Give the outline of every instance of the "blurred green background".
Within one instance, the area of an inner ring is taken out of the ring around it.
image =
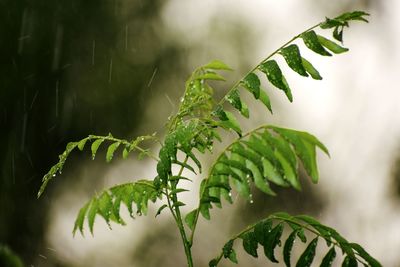
[[[327,60],[315,59],[325,76],[321,83],[299,81],[294,87],[296,102],[291,106],[278,94],[271,94],[277,116],[272,117],[257,111],[253,122],[243,122],[247,127],[267,122],[310,131],[320,137],[333,151],[332,161],[321,157],[321,185],[311,189],[306,182],[304,192],[282,191],[278,199],[256,195],[254,204],[237,201],[236,207],[214,212],[215,225],[206,222],[199,229],[210,236],[200,234],[195,258],[203,267],[215,253],[206,249],[219,249],[228,236],[245,225],[273,211],[282,209],[293,213],[306,212],[317,216],[364,245],[386,266],[400,266],[400,259],[394,248],[400,247],[399,216],[400,168],[400,110],[395,100],[399,99],[398,74],[400,67],[398,18],[393,10],[400,7],[396,1],[288,1],[279,4],[274,1],[188,1],[94,0],[45,1],[1,0],[0,5],[0,131],[2,143],[0,157],[1,170],[0,185],[0,244],[5,245],[21,257],[26,266],[184,266],[183,251],[168,217],[139,219],[110,231],[100,222],[94,238],[89,235],[72,239],[73,219],[79,208],[95,191],[112,184],[154,173],[150,163],[136,163],[135,159],[106,165],[102,159],[91,162],[89,153],[74,153],[65,167],[65,173],[52,182],[42,198],[36,199],[42,177],[56,161],[68,142],[82,138],[90,134],[112,134],[117,137],[130,139],[137,135],[162,131],[166,119],[177,107],[185,80],[194,68],[215,58],[223,60],[237,71],[229,76],[232,83],[270,52],[294,35],[324,18],[355,9],[362,9],[372,14],[370,25],[353,25],[344,37],[350,49],[350,54]],[[263,261],[240,260],[242,266],[263,266]],[[293,85],[302,78],[291,76]]]

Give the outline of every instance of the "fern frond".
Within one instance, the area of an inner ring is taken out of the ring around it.
[[[147,214],[148,201],[156,202],[157,198],[161,198],[161,192],[157,190],[152,181],[146,180],[139,180],[135,182],[123,184],[112,187],[95,196],[81,208],[76,219],[73,231],[74,236],[78,228],[83,236],[83,230],[85,219],[87,220],[90,231],[93,235],[93,228],[96,215],[103,217],[109,226],[111,221],[122,225],[126,224],[120,215],[120,207],[123,203],[127,208],[131,216],[134,217],[133,204],[136,204],[136,214],[138,215]]]
[[[250,132],[227,147],[220,155],[211,167],[210,172],[207,178],[203,180],[200,192],[200,205],[196,212],[200,212],[206,219],[210,218],[209,211],[213,203],[220,207],[222,197],[232,204],[231,193],[231,184],[242,197],[251,200],[250,186],[253,182],[256,188],[269,195],[276,195],[270,186],[270,182],[282,187],[292,187],[298,190],[301,189],[298,172],[300,162],[303,166],[313,182],[317,184],[319,177],[316,160],[316,148],[318,147],[324,152],[329,155],[327,148],[315,137],[309,133],[272,126],[264,126]],[[194,222],[190,217],[186,220],[191,228]]]
[[[286,267],[290,267],[292,263],[291,253],[297,237],[304,243],[308,243],[303,231],[305,231],[314,236],[296,262],[296,267],[309,267],[314,261],[319,239],[325,240],[327,248],[325,249],[326,253],[322,260],[320,265],[325,267],[332,266],[332,262],[337,257],[335,247],[343,252],[344,257],[342,266],[357,266],[357,261],[365,266],[378,267],[382,266],[377,260],[370,255],[357,243],[350,243],[344,238],[334,229],[321,223],[312,217],[304,215],[292,216],[286,213],[280,212],[271,215],[267,218],[256,223],[248,227],[228,241],[224,246],[219,256],[209,262],[209,266],[213,267],[217,266],[222,258],[227,258],[233,262],[237,263],[236,254],[234,247],[234,243],[240,239],[242,240],[242,245],[246,253],[256,258],[258,257],[258,247],[261,246],[267,259],[272,262],[278,263],[275,254],[276,247],[283,245],[282,256]],[[284,227],[292,232],[288,236],[284,239],[283,234]]]
[[[307,48],[323,56],[330,56],[332,55],[328,50],[335,54],[340,54],[349,50],[318,34],[313,30],[319,27],[323,29],[329,29],[334,28],[333,33],[333,37],[337,40],[342,41],[343,31],[343,27],[348,27],[350,21],[358,20],[368,22],[364,17],[370,14],[360,11],[357,11],[344,14],[333,19],[328,19],[311,27],[302,33],[294,37],[272,53],[248,73],[243,79],[239,80],[215,106],[213,116],[220,121],[219,126],[225,129],[231,129],[240,135],[241,133],[241,128],[234,114],[229,112],[224,109],[223,104],[227,101],[246,118],[250,117],[248,106],[240,97],[240,89],[243,88],[253,94],[254,98],[262,102],[272,114],[272,108],[269,96],[267,92],[261,88],[261,83],[257,72],[264,73],[272,86],[283,91],[290,102],[294,101],[291,89],[281,67],[273,57],[278,54],[283,56],[288,66],[294,71],[300,75],[306,77],[310,76],[316,80],[321,80],[322,77],[316,68],[306,59],[302,57],[299,46],[292,43],[297,39],[301,38]]]
[[[41,187],[38,193],[39,198],[47,186],[48,182],[58,174],[61,174],[65,163],[70,154],[73,150],[77,148],[81,151],[83,150],[87,142],[92,142],[91,146],[92,158],[94,160],[98,150],[101,145],[105,142],[111,142],[107,149],[106,156],[106,161],[109,162],[111,161],[113,157],[115,152],[120,146],[124,147],[123,150],[122,155],[124,159],[128,157],[129,153],[135,151],[139,151],[140,155],[144,155],[152,158],[158,161],[158,158],[151,154],[148,150],[141,147],[140,144],[145,141],[150,140],[155,141],[156,139],[155,134],[151,135],[144,136],[140,136],[135,139],[131,141],[115,138],[110,134],[106,136],[91,135],[81,140],[76,142],[72,142],[68,143],[64,152],[59,155],[59,162],[52,167],[49,171],[43,178]]]

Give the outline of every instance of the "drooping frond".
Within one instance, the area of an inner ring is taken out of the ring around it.
[[[269,261],[275,263],[279,263],[275,255],[277,248],[283,246],[281,253],[284,263],[286,267],[295,266],[293,265],[294,260],[291,254],[297,238],[307,246],[296,261],[296,267],[309,267],[313,262],[316,267],[315,258],[317,247],[324,247],[321,251],[325,254],[319,266],[324,267],[332,266],[333,261],[338,257],[342,257],[342,266],[357,266],[357,262],[369,267],[381,267],[382,265],[362,248],[359,244],[349,242],[334,229],[321,223],[312,217],[305,215],[292,216],[286,213],[280,212],[271,215],[266,219],[260,221],[248,227],[228,241],[224,246],[220,255],[214,259],[210,261],[209,266],[214,267],[218,265],[222,258],[226,258],[233,262],[238,263],[234,246],[240,239],[246,253],[256,258],[259,256],[258,246],[262,247],[264,254]],[[290,234],[284,238],[284,229],[290,230]],[[305,232],[308,232],[309,236],[313,236],[312,240],[308,242]],[[324,240],[326,245],[319,244],[319,239]],[[343,256],[337,255],[337,250],[341,251]]]
[[[316,149],[317,147],[329,155],[327,148],[314,136],[308,133],[299,131],[271,126],[263,126],[251,132],[229,145],[220,155],[211,167],[210,172],[207,178],[202,181],[200,192],[200,205],[198,209],[194,211],[194,214],[200,212],[206,219],[210,218],[209,210],[213,203],[220,207],[222,197],[232,204],[231,191],[233,186],[241,196],[247,199],[251,200],[251,184],[263,192],[270,195],[276,195],[270,186],[270,182],[282,187],[292,187],[298,190],[301,189],[298,172],[300,162],[313,182],[317,183],[319,177],[316,160]],[[191,228],[194,221],[193,221],[188,217],[186,221]]]
[[[128,157],[129,153],[136,151],[140,152],[139,158],[146,156],[152,157],[157,160],[148,150],[141,147],[140,144],[145,141],[150,140],[156,140],[155,134],[151,135],[144,136],[140,136],[135,139],[131,141],[115,138],[110,134],[107,136],[103,136],[91,135],[81,140],[76,142],[72,142],[68,143],[64,152],[59,155],[59,162],[52,167],[49,171],[43,178],[41,187],[38,193],[38,198],[43,193],[49,181],[57,175],[62,173],[62,170],[67,159],[72,151],[77,148],[82,152],[87,142],[92,142],[91,147],[92,159],[95,159],[95,157],[99,148],[105,141],[111,143],[107,148],[106,157],[106,161],[109,162],[112,160],[115,152],[119,147],[123,147],[122,156],[124,159]]]
[[[86,218],[90,231],[93,235],[93,228],[96,215],[103,217],[109,226],[111,221],[122,225],[126,224],[120,215],[120,210],[121,204],[124,204],[127,208],[131,216],[134,217],[134,212],[133,205],[136,204],[136,214],[138,215],[147,214],[148,206],[149,201],[155,202],[157,198],[161,198],[161,193],[155,187],[152,181],[146,180],[137,180],[139,181],[114,186],[95,196],[82,207],[79,212],[76,219],[73,234],[75,234],[78,229],[83,234],[84,223]]]
[[[344,27],[349,27],[349,22],[355,20],[368,22],[365,18],[368,14],[361,11],[356,11],[343,14],[333,19],[327,19],[323,22],[316,25],[296,36],[289,41],[270,55],[249,72],[247,75],[233,86],[222,100],[216,104],[213,113],[214,117],[219,120],[219,126],[225,129],[231,129],[241,135],[241,128],[235,115],[224,108],[223,104],[228,101],[240,114],[246,118],[250,117],[248,106],[243,100],[240,95],[241,87],[251,93],[255,99],[261,101],[272,114],[272,105],[267,90],[261,88],[261,82],[260,77],[265,75],[269,83],[274,87],[284,92],[289,101],[293,101],[292,91],[280,65],[274,58],[277,55],[281,55],[285,60],[288,67],[298,74],[305,77],[310,77],[316,80],[321,80],[322,76],[313,64],[302,56],[300,47],[292,42],[298,39],[302,39],[306,48],[311,50],[320,55],[327,56],[332,56],[331,53],[338,54],[349,51],[348,49],[341,46],[335,42],[324,37],[313,30],[318,27],[325,29],[333,29],[333,38],[342,42],[343,32]]]

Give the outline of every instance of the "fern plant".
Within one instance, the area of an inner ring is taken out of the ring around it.
[[[149,203],[158,200],[163,204],[158,208],[157,215],[166,209],[170,212],[179,230],[188,266],[193,267],[192,248],[198,223],[201,217],[207,220],[211,219],[210,210],[214,207],[222,208],[222,202],[233,203],[232,192],[252,202],[251,191],[255,188],[269,195],[276,195],[270,184],[281,187],[291,187],[301,191],[301,185],[298,172],[302,165],[313,183],[319,180],[316,158],[317,148],[329,156],[328,149],[314,136],[306,132],[269,125],[264,125],[244,134],[236,116],[250,117],[249,104],[243,101],[242,94],[246,90],[272,113],[272,107],[268,93],[261,85],[260,77],[265,75],[272,87],[283,91],[289,101],[293,100],[291,89],[278,63],[274,58],[282,56],[289,67],[299,75],[319,80],[323,79],[317,69],[300,54],[300,47],[293,41],[302,40],[306,48],[322,56],[330,56],[348,51],[342,46],[344,29],[353,21],[366,21],[368,14],[362,11],[356,11],[343,14],[333,19],[328,18],[292,38],[257,65],[227,91],[224,97],[219,100],[214,99],[214,90],[210,81],[224,81],[221,71],[233,71],[230,67],[221,61],[215,60],[195,70],[185,84],[185,90],[177,113],[169,119],[166,125],[166,134],[162,140],[157,134],[138,137],[132,140],[117,139],[111,135],[105,136],[91,135],[77,142],[71,142],[60,156],[59,161],[44,177],[38,196],[42,194],[50,180],[60,173],[71,152],[77,149],[82,150],[89,145],[94,159],[100,146],[107,144],[106,161],[111,161],[117,150],[121,150],[124,159],[134,152],[139,152],[139,158],[150,157],[155,161],[157,176],[147,180],[143,179],[111,187],[96,195],[81,208],[76,219],[73,234],[78,231],[84,234],[84,225],[86,221],[92,234],[96,216],[100,215],[108,223],[126,224],[120,213],[120,206],[125,204],[131,215],[146,215]],[[277,263],[275,248],[283,244],[281,251],[285,266],[291,266],[295,260],[291,258],[291,253],[297,239],[306,244],[306,248],[296,261],[296,267],[310,266],[314,260],[319,240],[324,240],[327,245],[320,245],[323,258],[319,266],[331,266],[337,256],[338,250],[342,252],[342,266],[357,266],[358,262],[366,266],[382,266],[379,262],[371,256],[358,244],[349,242],[334,229],[307,215],[290,215],[284,212],[279,212],[270,215],[264,219],[251,225],[229,239],[215,258],[210,261],[209,266],[217,266],[224,258],[237,263],[236,250],[240,241],[246,253],[257,258],[259,254],[258,246],[262,247],[267,260]],[[180,199],[179,194],[188,190],[181,185],[183,180],[191,180],[182,174],[185,169],[201,176],[201,180],[197,208],[186,214],[182,214],[181,207],[185,205]],[[236,132],[237,136],[235,140],[219,153],[218,157],[205,174],[198,158],[199,153],[215,153],[213,143],[220,141],[219,129]],[[317,28],[331,31],[334,41],[316,33]],[[149,149],[151,143],[161,143],[158,155],[152,154]],[[173,172],[173,165],[179,166],[179,172]],[[238,112],[234,113],[228,110],[230,105]],[[284,234],[284,230],[289,231],[288,235]]]

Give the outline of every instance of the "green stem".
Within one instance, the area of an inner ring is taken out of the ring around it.
[[[179,206],[173,205],[178,202],[177,194],[176,193],[172,194],[172,196],[168,193],[168,189],[166,189],[168,206],[174,218],[180,233],[181,237],[184,247],[185,254],[187,259],[188,267],[194,267],[193,262],[191,250],[191,244],[188,239],[187,236],[184,226]],[[171,182],[171,188],[172,190],[176,189],[178,182]],[[181,176],[184,169],[182,165],[179,171],[178,176]],[[182,163],[186,164],[188,160],[189,156],[186,156],[184,162]]]

